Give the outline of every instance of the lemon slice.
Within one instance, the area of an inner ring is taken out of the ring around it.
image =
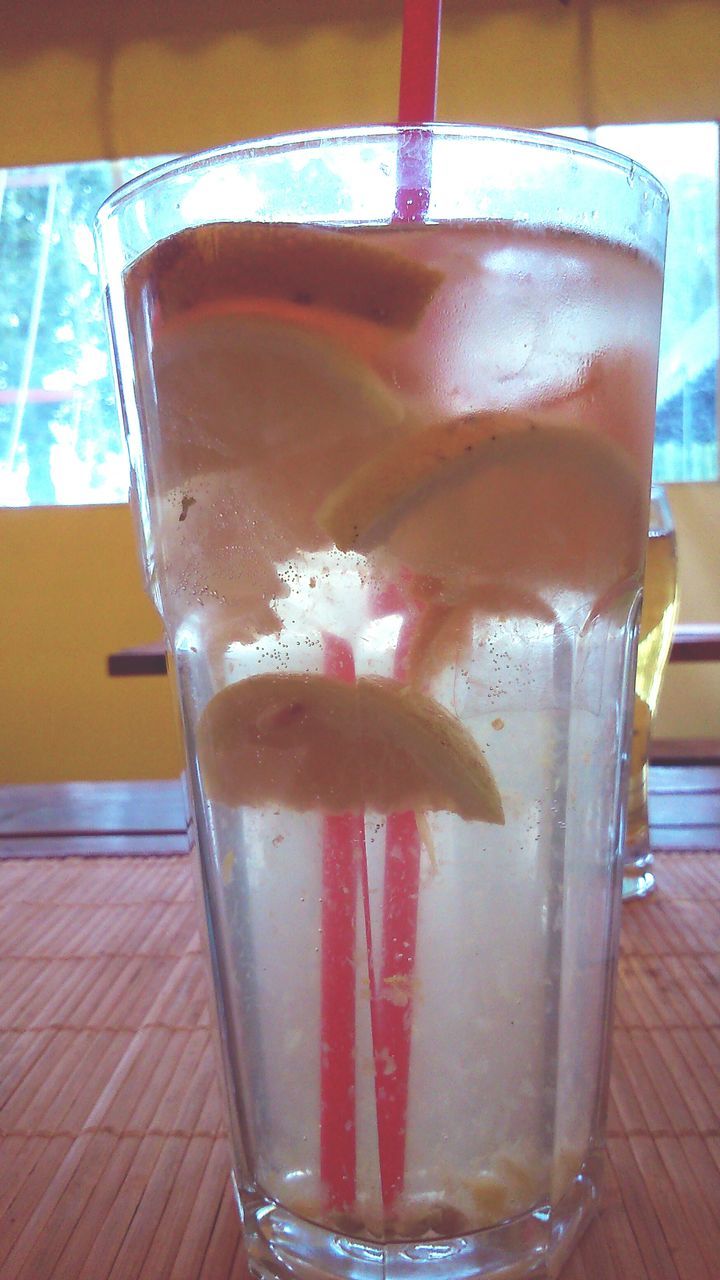
[[[260,807],[277,803],[299,811],[318,810],[334,813],[368,810],[384,814],[409,809],[450,811],[468,820],[504,823],[502,802],[484,755],[462,724],[434,700],[398,682],[383,678],[362,678],[351,684],[316,674],[260,674],[226,687],[211,700],[201,717],[197,737],[198,756],[209,797],[230,805]]]
[[[184,485],[192,493],[192,479],[204,473],[234,472],[235,501],[238,506],[255,505],[287,530],[287,547],[311,549],[325,541],[314,519],[317,506],[328,491],[371,450],[377,450],[404,422],[405,408],[368,365],[332,339],[263,313],[191,311],[157,333],[153,351],[155,397],[163,448],[155,464],[154,481],[162,492]]]
[[[548,588],[582,588],[596,593],[638,572],[644,552],[645,495],[637,472],[619,446],[595,433],[541,422],[519,414],[484,412],[437,424],[393,442],[351,473],[319,508],[318,521],[340,549],[369,553],[380,546],[414,573],[434,577],[465,595],[484,579],[523,586],[536,593]]]
[[[351,314],[388,328],[413,329],[443,279],[442,273],[344,231],[299,225],[240,222],[211,224],[183,230],[157,244],[132,265],[127,277],[128,289],[138,302],[143,293],[164,320],[203,302],[239,297],[278,298],[307,308],[320,307]]]
[[[382,541],[386,531],[402,519],[405,508],[421,501],[432,484],[445,482],[459,466],[470,467],[476,460],[473,455],[495,442],[505,426],[505,416],[490,413],[463,417],[416,432],[399,447],[390,446],[364,464],[329,496],[318,513],[318,522],[328,531],[339,550],[369,550]]]

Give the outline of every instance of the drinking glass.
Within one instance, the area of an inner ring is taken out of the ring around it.
[[[671,648],[678,607],[678,566],[676,532],[666,492],[661,485],[653,485],[651,493],[650,517],[638,651],[630,774],[625,862],[623,880],[623,899],[643,898],[654,889],[655,881],[648,817],[648,786],[649,748],[653,721]]]
[[[417,1267],[436,1279],[554,1274],[598,1198],[622,875],[621,838],[651,460],[667,199],[654,179],[633,162],[595,147],[545,135],[440,125],[351,129],[244,144],[164,165],[116,193],[98,214],[110,329],[132,470],[132,498],[148,588],[162,616],[177,675],[197,827],[197,850],[227,1100],[234,1181],[252,1273],[261,1277],[402,1277]]]

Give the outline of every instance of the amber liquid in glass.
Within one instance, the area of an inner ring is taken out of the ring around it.
[[[670,521],[667,527],[650,529],[648,544],[638,652],[627,823],[626,856],[623,891],[624,898],[643,896],[654,887],[649,833],[647,796],[649,743],[652,724],[671,647],[678,602],[677,550],[675,532]]]

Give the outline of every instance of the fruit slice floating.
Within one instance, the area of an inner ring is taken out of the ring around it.
[[[209,702],[198,726],[197,749],[208,795],[227,804],[260,807],[278,803],[299,811],[318,810],[333,813],[368,810],[384,814],[411,809],[452,811],[465,819],[504,824],[503,807],[495,782],[481,750],[459,721],[430,697],[387,678],[362,678],[351,684],[318,674],[260,674],[226,687]]]
[[[326,529],[339,549],[368,551],[380,543],[388,531],[403,518],[405,510],[422,502],[434,485],[447,483],[461,466],[467,468],[477,462],[477,455],[494,443],[505,428],[504,415],[489,413],[465,416],[416,432],[398,447],[389,446],[358,469],[326,500],[318,514],[319,523]]]
[[[146,292],[163,320],[203,302],[238,297],[278,298],[305,307],[320,307],[351,314],[387,328],[413,329],[442,280],[442,273],[336,229],[289,224],[221,223],[186,229],[160,242],[137,261],[128,276],[131,294]]]
[[[484,412],[455,419],[410,434],[392,443],[350,475],[321,505],[317,520],[341,550],[357,550],[367,554],[380,547],[414,573],[441,579],[445,598],[463,599],[483,580],[501,581],[533,590],[576,588],[596,593],[637,573],[643,559],[645,506],[642,485],[627,456],[613,442],[591,432],[539,422],[519,414]]]
[[[399,400],[364,363],[330,339],[268,316],[226,310],[219,312],[187,312],[182,321],[160,331],[153,349],[158,408],[168,449],[183,456],[186,470],[191,458],[199,465],[205,455],[212,465],[245,466],[264,460],[286,468],[289,451],[300,456],[315,447],[324,452],[336,437],[363,440],[378,438],[404,415]]]

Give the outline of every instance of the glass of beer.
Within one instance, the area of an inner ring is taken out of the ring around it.
[[[660,485],[652,487],[649,532],[638,652],[628,808],[626,852],[623,885],[623,899],[643,897],[654,889],[655,881],[648,818],[648,760],[651,731],[671,647],[678,606],[678,569],[676,535],[672,514],[665,491]]]

